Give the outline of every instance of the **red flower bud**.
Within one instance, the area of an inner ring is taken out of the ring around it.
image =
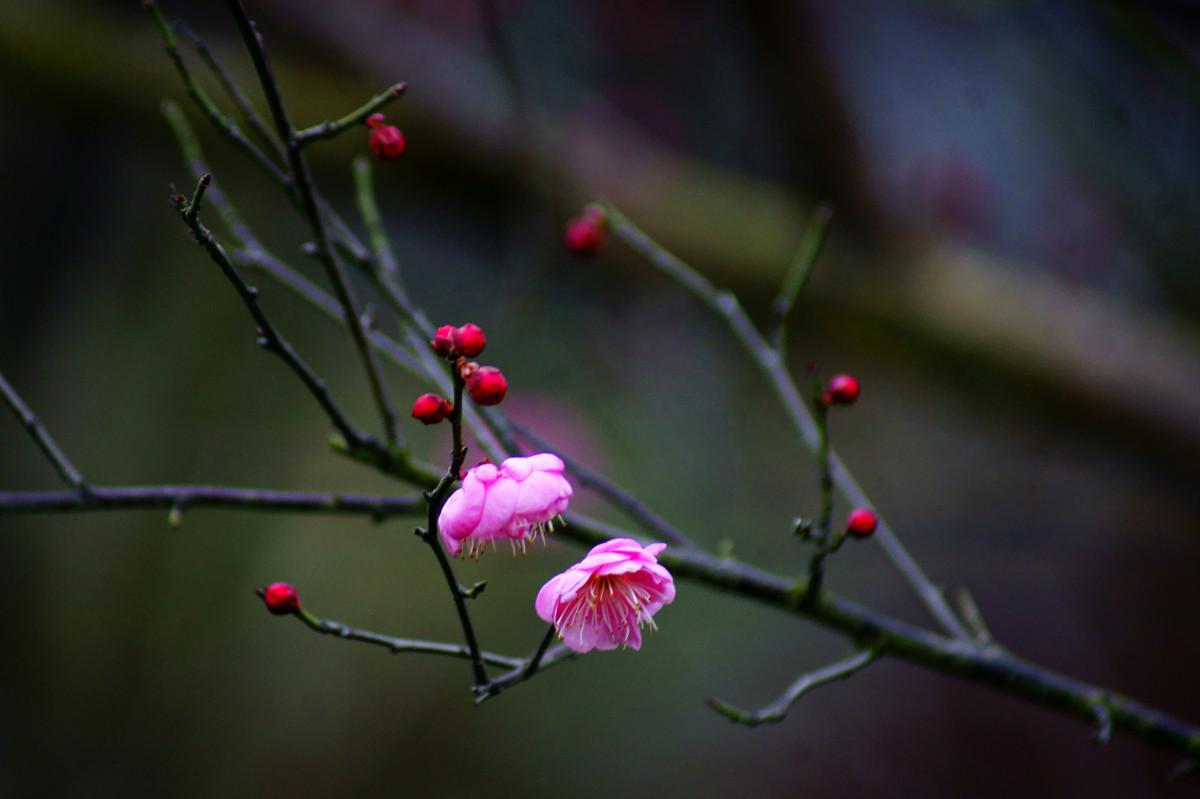
[[[412,408],[412,417],[427,425],[437,424],[446,419],[453,409],[453,405],[450,400],[433,393],[427,393],[418,397],[414,402]]]
[[[483,330],[478,326],[472,323],[468,323],[455,329],[452,337],[453,345],[458,353],[469,358],[479,355],[486,346],[486,337]]]
[[[466,387],[471,399],[481,406],[497,405],[503,400],[508,387],[507,380],[498,368],[490,366],[484,366],[478,368],[467,381]]]
[[[284,582],[276,582],[259,591],[269,612],[276,615],[285,615],[297,613],[301,606],[297,591],[292,585]]]
[[[856,508],[847,516],[846,529],[847,533],[858,538],[865,538],[874,533],[878,525],[878,518],[874,512],[865,508]]]
[[[443,325],[437,329],[433,338],[430,342],[431,346],[437,355],[444,358],[450,357],[457,354],[455,349],[454,340],[455,328],[451,325]]]
[[[373,113],[365,119],[365,123],[368,128],[373,129],[377,128],[383,124],[385,120],[385,116],[381,113]]]
[[[399,128],[391,125],[379,124],[372,129],[369,141],[370,148],[376,157],[383,160],[393,160],[398,158],[404,153],[406,146],[405,137]]]
[[[822,399],[824,404],[851,405],[857,400],[860,392],[859,381],[854,376],[847,374],[839,374],[831,378]]]
[[[569,221],[564,234],[564,241],[567,247],[571,252],[582,255],[592,255],[599,251],[605,240],[605,218],[602,210],[596,206],[589,206],[581,216]]]

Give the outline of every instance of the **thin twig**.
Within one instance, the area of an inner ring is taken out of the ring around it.
[[[813,689],[835,681],[845,679],[869,665],[879,656],[871,650],[862,650],[849,657],[818,670],[802,675],[774,702],[754,712],[746,711],[715,697],[709,699],[707,703],[710,708],[735,722],[751,726],[782,721],[793,704],[804,694]]]
[[[480,654],[480,649],[466,602],[467,597],[474,595],[463,588],[455,576],[447,554],[443,549],[438,533],[439,516],[453,485],[457,482],[467,452],[462,437],[462,411],[464,382],[458,369],[453,368],[453,409],[448,419],[452,429],[452,445],[450,466],[436,486],[426,494],[428,506],[427,524],[424,529],[418,528],[417,533],[432,550],[450,590],[472,661],[476,689],[487,685],[488,679]]]
[[[294,136],[299,146],[303,147],[315,141],[332,138],[355,126],[362,124],[371,115],[402,95],[407,88],[407,83],[399,82],[371,98],[359,107],[340,118],[323,122],[295,132]]]
[[[611,205],[606,205],[608,222],[615,235],[644,256],[655,267],[681,284],[727,322],[735,335],[768,379],[805,444],[815,452],[820,445],[820,433],[816,423],[791,378],[781,357],[760,334],[732,294],[718,290],[702,275],[651,239]],[[932,615],[946,631],[963,640],[970,640],[969,634],[947,603],[940,589],[923,572],[881,516],[874,537]],[[830,468],[834,483],[851,506],[874,507],[839,457],[831,451]]]
[[[323,635],[331,635],[341,639],[360,642],[383,647],[394,654],[410,652],[439,655],[471,660],[477,656],[485,664],[509,669],[518,668],[523,664],[523,660],[484,651],[474,653],[465,647],[453,644],[388,636],[373,632],[356,628],[331,620],[319,618],[302,608],[294,615],[309,628]]]
[[[771,316],[764,328],[766,338],[776,350],[783,354],[785,346],[786,321],[801,291],[806,283],[823,246],[832,216],[832,207],[822,204],[817,207],[808,223],[802,242],[787,272],[771,308]]]
[[[187,93],[215,127],[246,153],[263,169],[275,179],[285,185],[291,185],[291,179],[251,140],[244,134],[234,120],[224,114],[195,80],[178,49],[172,28],[163,15],[155,0],[145,0],[144,6],[151,15],[163,39],[165,50],[181,79]]]
[[[557,664],[572,658],[577,654],[564,644],[551,645],[556,636],[556,629],[551,624],[544,634],[533,654],[519,665],[508,672],[493,679],[487,684],[476,688],[475,705],[480,704],[507,689],[530,679],[537,674]]]
[[[995,644],[994,639],[974,598],[968,589],[964,586],[959,586],[952,595],[960,617],[967,626],[975,640],[981,645],[989,646]]]
[[[65,491],[49,492],[0,492],[0,513],[20,512],[81,511],[208,507],[260,511],[285,511],[365,515],[377,520],[400,515],[411,515],[424,511],[424,499],[421,495],[399,496],[377,496],[349,493],[327,492],[300,492],[204,485],[154,485],[150,486],[91,486],[86,494]]]
[[[386,233],[373,185],[373,172],[370,160],[362,155],[354,160],[353,167],[357,206],[361,217],[367,229],[375,264],[385,277],[393,282],[399,291],[403,294],[403,285],[395,255]]]
[[[194,49],[218,81],[230,99],[239,110],[244,120],[264,142],[272,147],[282,161],[286,158],[282,145],[235,81],[217,58],[205,41],[181,21],[175,21],[170,24],[174,29],[190,40]]]
[[[274,326],[258,301],[258,290],[248,285],[211,232],[199,219],[192,204],[176,199],[176,207],[195,238],[233,286],[256,324],[260,346],[281,358],[300,379],[325,412],[329,420],[342,436],[355,447],[369,448],[386,452],[386,448],[353,425],[333,398],[325,381],[318,376]],[[203,197],[203,189],[212,182],[204,176],[198,184],[198,193]]]
[[[82,475],[53,439],[49,432],[2,374],[0,374],[0,396],[17,417],[46,457],[58,473],[63,482],[77,491],[85,494],[89,489]]]
[[[227,5],[233,14],[252,59],[280,138],[284,143],[291,175],[310,226],[320,258],[347,320],[346,326],[350,331],[367,375],[373,397],[383,423],[388,443],[394,447],[401,445],[397,414],[392,404],[375,350],[371,346],[348,277],[331,243],[312,182],[312,177],[302,151],[302,145],[290,120],[277,83],[266,56],[261,35],[246,13],[241,0],[227,0]]]

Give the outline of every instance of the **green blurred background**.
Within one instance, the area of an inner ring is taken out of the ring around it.
[[[513,386],[504,410],[635,490],[696,540],[786,572],[803,568],[789,520],[816,507],[815,470],[764,383],[717,320],[618,244],[586,262],[562,251],[561,226],[591,196],[606,195],[762,317],[817,201],[835,205],[834,235],[789,329],[792,370],[854,371],[865,385],[860,405],[835,417],[835,443],[934,579],[970,586],[997,636],[1018,653],[1197,720],[1200,401],[1200,196],[1200,10],[1191,2],[945,0],[920,2],[410,0],[252,2],[298,124],[341,114],[397,78],[411,83],[393,115],[410,140],[404,159],[376,170],[382,206],[411,290],[436,321],[478,321]],[[329,641],[264,613],[251,589],[278,578],[293,581],[314,613],[394,634],[455,639],[458,625],[431,560],[403,522],[194,511],[174,531],[160,512],[0,518],[0,569],[6,590],[0,687],[0,792],[28,796],[664,795],[961,796],[1184,795],[1196,786],[1165,787],[1171,759],[1120,737],[1100,751],[1083,726],[985,690],[890,661],[804,699],[781,726],[734,728],[702,705],[712,693],[749,706],[767,701],[798,673],[842,654],[844,642],[809,624],[686,584],[641,653],[601,653],[561,667],[477,710],[470,705],[468,666]],[[0,5],[0,366],[95,483],[213,482],[278,488],[395,491],[397,486],[326,452],[324,418],[277,361],[259,352],[237,298],[179,224],[166,196],[191,183],[157,105],[177,97],[200,132],[215,175],[273,250],[316,278],[295,212],[187,103],[140,3],[9,0]],[[515,562],[500,553],[460,566],[461,579],[490,581],[474,612],[488,648],[523,653],[540,635],[533,593],[580,552],[556,542]],[[268,310],[364,424],[373,412],[348,336],[273,286],[262,284]],[[834,589],[916,622],[925,616],[874,544],[846,548],[829,576]],[[0,484],[5,490],[53,488],[55,475],[14,420],[0,419]],[[250,88],[249,62],[221,5],[163,0],[168,17],[185,17]],[[352,217],[350,159],[367,150],[364,131],[310,150],[321,188]],[[405,425],[417,451],[438,458],[446,431]],[[392,390],[403,400],[425,389],[397,371]],[[581,492],[576,507],[621,521]]]

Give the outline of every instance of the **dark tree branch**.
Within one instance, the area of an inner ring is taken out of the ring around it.
[[[205,174],[198,184],[196,200],[191,203],[176,198],[176,207],[195,238],[233,286],[256,324],[260,346],[279,357],[298,377],[324,410],[331,423],[351,446],[387,452],[384,445],[357,429],[349,420],[333,398],[325,381],[316,374],[275,327],[259,303],[257,290],[246,283],[222,247],[198,218],[196,203],[203,196],[205,188],[211,183],[211,178]]]
[[[409,652],[440,655],[463,659],[473,660],[477,657],[482,663],[508,669],[519,668],[524,664],[522,660],[484,651],[474,652],[460,645],[388,636],[348,626],[339,622],[318,618],[303,608],[295,614],[299,620],[311,629],[323,635],[331,635],[340,639],[360,642],[382,647],[395,654]]]
[[[862,650],[842,660],[818,670],[804,674],[794,681],[780,697],[770,704],[754,712],[746,711],[715,697],[709,699],[707,703],[711,709],[735,722],[751,726],[782,721],[793,704],[804,694],[813,689],[838,680],[846,679],[864,668],[876,659],[877,654],[869,650]]]
[[[680,284],[726,321],[734,334],[769,381],[802,439],[811,451],[816,452],[820,445],[820,430],[790,376],[779,353],[766,342],[732,294],[717,290],[705,277],[654,241],[611,205],[606,205],[607,218],[615,235],[646,258],[657,269]],[[960,639],[969,640],[970,636],[946,601],[940,589],[925,574],[881,515],[874,537],[932,615],[944,629]],[[865,493],[836,453],[830,453],[830,468],[835,485],[851,506],[872,506]]]
[[[424,499],[419,495],[394,497],[332,492],[300,492],[202,485],[155,485],[147,486],[90,487],[86,494],[65,491],[51,492],[0,492],[0,513],[21,512],[80,511],[176,508],[183,510],[195,507],[208,507],[263,511],[286,511],[367,515],[376,520],[402,515],[413,515],[424,511]]]
[[[86,494],[88,488],[82,475],[56,443],[48,431],[7,380],[0,373],[0,396],[17,417],[46,457],[56,470],[63,481],[78,492]]]
[[[397,414],[392,404],[377,356],[372,348],[347,275],[331,243],[313,185],[311,175],[302,151],[302,143],[291,123],[277,83],[266,56],[261,35],[247,14],[240,0],[227,0],[227,4],[235,18],[256,70],[280,139],[284,143],[292,179],[311,229],[318,253],[341,306],[354,342],[364,366],[375,402],[383,422],[388,442],[394,447],[400,444]]]

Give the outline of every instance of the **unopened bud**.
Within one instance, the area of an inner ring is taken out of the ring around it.
[[[860,392],[859,380],[850,374],[839,374],[831,378],[823,395],[822,402],[826,405],[852,405],[857,399]]]
[[[449,357],[455,353],[454,340],[455,327],[451,325],[443,325],[438,328],[430,342],[431,346],[436,354],[444,358]]]
[[[412,408],[411,416],[426,425],[430,425],[439,423],[446,419],[453,410],[453,406],[450,400],[433,393],[427,393],[418,397],[414,402]]]
[[[484,349],[486,345],[486,337],[483,330],[478,326],[472,323],[467,323],[455,329],[452,338],[454,347],[458,353],[469,358],[479,355]]]
[[[263,599],[269,612],[276,615],[286,615],[296,613],[300,608],[300,601],[296,589],[290,584],[283,582],[276,582],[259,591],[260,595]]]
[[[876,531],[878,524],[878,516],[872,511],[865,508],[858,508],[851,511],[847,518],[846,527],[846,533],[858,538],[867,538]]]
[[[372,129],[369,141],[370,148],[376,157],[382,160],[394,160],[398,158],[405,152],[406,146],[405,137],[399,128],[391,125],[379,124]]]
[[[504,398],[508,387],[507,381],[503,374],[498,368],[490,366],[482,366],[475,371],[467,381],[466,387],[471,399],[479,405],[484,406],[498,405]]]

